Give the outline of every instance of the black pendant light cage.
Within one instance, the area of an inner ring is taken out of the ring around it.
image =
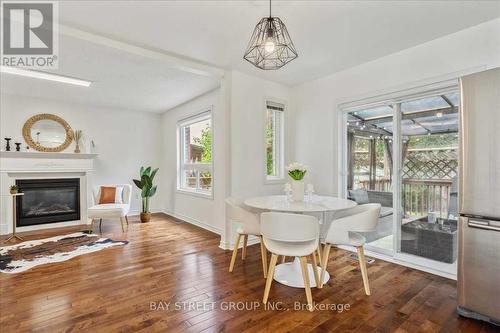
[[[243,58],[259,68],[265,70],[275,70],[282,67],[299,56],[292,41],[285,25],[279,17],[272,17],[271,12],[269,17],[262,18],[255,28],[251,37]],[[268,41],[272,41],[274,45],[273,51],[266,50],[265,46]]]

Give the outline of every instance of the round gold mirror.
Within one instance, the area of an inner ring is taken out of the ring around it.
[[[33,149],[44,152],[59,152],[67,148],[70,144],[72,140],[71,135],[71,129],[68,123],[64,119],[52,114],[38,114],[28,119],[23,127],[23,136],[27,144]]]

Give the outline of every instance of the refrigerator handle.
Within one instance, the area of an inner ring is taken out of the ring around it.
[[[469,218],[468,225],[469,227],[483,229],[496,231],[500,231],[500,226],[490,224],[490,221],[486,220],[470,219]]]

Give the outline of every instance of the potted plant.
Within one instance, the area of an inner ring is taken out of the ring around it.
[[[153,180],[159,168],[153,169],[149,166],[150,167],[140,167],[140,180],[134,178],[133,181],[138,188],[141,189],[142,207],[142,211],[140,214],[140,219],[142,223],[149,222],[151,217],[151,213],[149,209],[149,205],[150,199],[156,193],[157,187],[156,185],[153,185]]]
[[[19,190],[19,187],[17,185],[13,185],[11,186],[10,187],[10,194],[17,194]]]
[[[288,174],[292,179],[292,199],[295,201],[304,201],[304,184],[303,179],[307,171],[307,167],[305,165],[295,162],[286,167]]]

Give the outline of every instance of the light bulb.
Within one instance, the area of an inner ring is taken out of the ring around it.
[[[268,39],[265,44],[264,47],[266,52],[269,53],[273,52],[275,48],[275,44],[273,40],[272,39]]]

